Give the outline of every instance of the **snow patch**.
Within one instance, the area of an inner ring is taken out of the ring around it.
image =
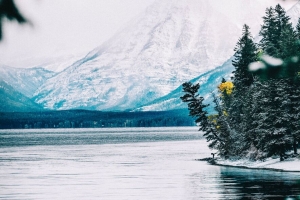
[[[254,168],[261,169],[272,169],[288,171],[299,171],[300,173],[300,158],[299,156],[294,158],[289,158],[283,161],[280,161],[279,158],[269,158],[264,161],[251,161],[248,159],[244,159],[234,160],[217,158],[215,163],[222,165],[240,167]]]

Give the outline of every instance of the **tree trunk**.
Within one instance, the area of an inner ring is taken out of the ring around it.
[[[280,161],[283,161],[284,160],[283,155],[284,154],[280,153]]]
[[[297,141],[295,135],[293,138],[293,146],[294,154],[297,154]]]

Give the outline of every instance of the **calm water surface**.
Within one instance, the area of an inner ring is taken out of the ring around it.
[[[211,151],[207,148],[207,144],[196,127],[184,128],[177,128],[86,129],[48,130],[0,130],[0,199],[147,199],[178,199],[182,200],[195,199],[300,199],[300,173],[275,172],[266,170],[252,170],[222,167],[208,165],[206,162],[196,161],[196,159],[210,156]]]

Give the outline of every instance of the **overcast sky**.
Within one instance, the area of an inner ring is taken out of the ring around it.
[[[25,25],[20,26],[16,23],[4,23],[4,37],[0,44],[0,63],[14,67],[29,67],[23,65],[34,65],[38,62],[42,62],[47,56],[68,55],[72,54],[85,53],[100,45],[114,34],[134,17],[145,10],[154,0],[15,0],[16,4],[24,15],[32,22],[33,26]]]
[[[66,56],[84,54],[101,44],[112,36],[129,21],[134,17],[145,10],[155,0],[16,0],[16,4],[24,15],[31,21],[33,25],[23,25],[21,26],[16,23],[4,23],[4,37],[0,44],[0,64],[3,64],[14,67],[32,67],[46,61],[49,58],[60,56]],[[286,10],[291,6],[291,2],[295,3],[295,0],[285,0]],[[269,0],[274,2],[280,0]]]

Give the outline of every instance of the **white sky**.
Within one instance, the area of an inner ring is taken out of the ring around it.
[[[131,19],[143,11],[149,5],[155,0],[15,0],[16,3],[21,11],[26,17],[32,21],[33,26],[27,25],[20,26],[16,23],[4,23],[4,37],[0,44],[0,64],[3,64],[14,67],[28,67],[39,64],[38,62],[43,62],[45,58],[59,55],[66,56],[71,54],[86,53],[101,44],[112,36]]]
[[[46,61],[49,58],[82,54],[83,55],[100,45],[112,36],[129,21],[134,17],[145,10],[145,8],[154,2],[154,0],[14,0],[23,14],[32,22],[33,26],[27,25],[20,26],[16,23],[4,23],[4,37],[0,44],[0,64],[16,67],[32,67]],[[282,5],[288,8],[298,0],[285,0]],[[271,2],[283,2],[283,0],[268,0]]]

